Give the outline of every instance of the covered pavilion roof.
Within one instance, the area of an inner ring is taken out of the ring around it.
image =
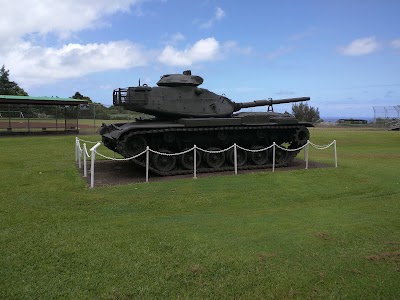
[[[40,97],[24,96],[4,95],[0,95],[0,104],[25,104],[48,105],[69,105],[76,106],[82,104],[88,104],[87,100],[78,99],[70,98],[48,97]]]

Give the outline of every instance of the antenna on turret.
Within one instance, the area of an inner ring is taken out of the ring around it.
[[[273,112],[272,99],[273,98],[269,98],[267,99],[271,101],[272,102],[268,105],[267,112]]]
[[[139,79],[139,83],[138,86],[142,85],[141,84],[140,81],[140,77]]]

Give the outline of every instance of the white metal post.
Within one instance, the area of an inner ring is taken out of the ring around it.
[[[337,153],[336,140],[334,140],[334,151],[335,163],[335,167],[337,167],[338,166],[337,161]]]
[[[95,155],[96,149],[102,144],[99,142],[90,149],[91,153],[91,183],[90,187],[93,188],[94,186],[94,169]]]
[[[80,170],[82,166],[81,163],[82,150],[80,146],[80,144],[78,144],[78,166]]]
[[[305,159],[306,165],[305,169],[308,169],[308,164],[309,148],[309,140],[307,140],[307,143],[304,150],[305,150]]]
[[[78,145],[79,141],[78,137],[76,137],[75,142],[75,160],[77,163],[78,159]]]
[[[273,161],[272,170],[274,173],[275,169],[275,147],[276,145],[274,141],[273,144],[273,148],[272,146],[273,150]]]
[[[149,146],[147,146],[146,149],[146,182],[150,181],[149,180]]]
[[[86,155],[87,151],[86,144],[85,142],[83,146],[84,150],[83,148],[84,162],[84,173],[83,177],[87,177],[87,157]]]
[[[234,161],[235,175],[237,175],[237,146],[235,142],[234,144]]]
[[[192,178],[197,179],[197,156],[196,158],[197,154],[196,156],[197,153],[196,148],[197,148],[195,144],[193,148],[194,154],[194,177]]]

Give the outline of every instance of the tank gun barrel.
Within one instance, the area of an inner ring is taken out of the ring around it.
[[[243,108],[257,107],[260,106],[268,106],[272,107],[273,104],[277,104],[290,103],[306,101],[310,100],[310,97],[300,97],[296,98],[291,98],[272,100],[273,99],[263,100],[256,100],[249,102],[239,103],[235,103],[234,111],[238,111]]]

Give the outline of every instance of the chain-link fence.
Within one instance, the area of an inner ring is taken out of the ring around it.
[[[89,132],[87,131],[97,132],[103,122],[109,124],[112,123],[119,123],[132,122],[142,114],[128,110],[124,110],[122,107],[114,106],[109,106],[101,104],[93,103],[95,104],[81,105],[77,108],[79,109],[78,113],[80,128],[80,132]]]
[[[79,126],[77,117],[78,113],[78,106],[44,105],[14,104],[0,104],[0,132],[14,132],[18,133],[48,131],[77,131]]]
[[[373,107],[374,113],[374,122],[377,126],[384,127],[388,127],[392,124],[397,122],[400,121],[400,105],[396,105],[398,106],[375,106]]]
[[[0,104],[0,134],[5,132],[20,133],[59,132],[65,132],[78,131],[84,133],[94,133],[98,131],[102,123],[109,123],[132,122],[140,115],[135,112],[125,110],[121,107],[107,106],[95,103],[75,106],[69,105],[43,105],[21,104]]]

